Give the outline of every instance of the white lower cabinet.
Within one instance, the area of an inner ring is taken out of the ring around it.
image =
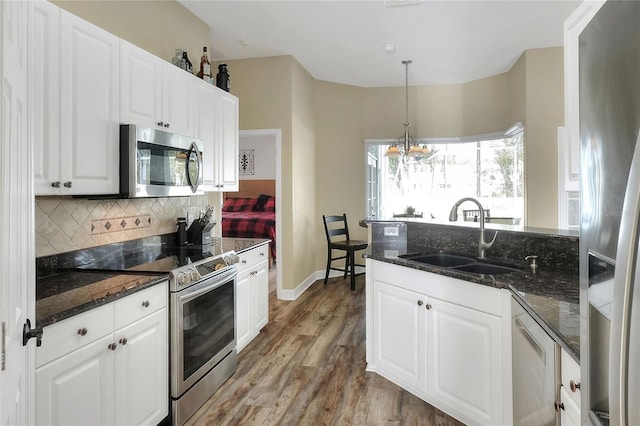
[[[581,425],[581,400],[580,377],[580,365],[562,348],[561,355],[561,367],[560,408],[561,425]]]
[[[168,289],[165,283],[136,293],[87,313],[81,314],[44,328],[43,344],[36,353],[36,424],[43,425],[156,425],[168,415],[168,322],[167,303]]]
[[[496,316],[437,299],[432,298],[427,302],[431,307],[427,312],[426,318],[427,330],[427,395],[433,400],[455,409],[466,417],[482,424],[494,424],[501,419],[502,399],[498,395],[502,394],[502,348],[501,344],[502,336],[501,318]]]
[[[262,328],[268,323],[268,268],[268,243],[252,249],[239,254],[240,260],[238,267],[236,303],[237,345],[238,353],[257,336]]]
[[[445,412],[468,424],[504,424],[504,404],[511,400],[503,397],[502,292],[497,289],[373,260],[367,260],[367,356],[368,368],[392,381]]]
[[[38,425],[103,425],[114,424],[115,407],[114,352],[108,349],[108,345],[113,344],[113,337],[109,335],[83,347],[36,370],[36,421]]]

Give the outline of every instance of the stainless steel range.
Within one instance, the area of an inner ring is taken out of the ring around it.
[[[236,340],[236,282],[238,257],[234,251],[222,252],[221,245],[201,246],[177,246],[172,235],[161,237],[152,237],[126,243],[119,252],[114,254],[113,248],[98,259],[93,259],[82,267],[88,269],[121,270],[147,272],[167,272],[170,277],[170,314],[169,318],[171,414],[173,425],[181,425],[235,372],[237,365]]]
[[[171,382],[172,416],[174,425],[182,425],[235,371],[237,366],[235,309],[236,303],[236,282],[238,257],[234,252],[230,252],[180,267],[170,272],[170,310]]]

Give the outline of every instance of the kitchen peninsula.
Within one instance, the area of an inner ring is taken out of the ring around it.
[[[367,223],[370,229],[370,243],[366,254],[367,262],[367,357],[368,369],[382,375],[428,402],[466,423],[477,424],[503,424],[513,417],[513,402],[511,362],[512,299],[516,300],[555,341],[567,356],[567,365],[579,362],[578,237],[518,231],[500,227],[494,246],[487,251],[487,259],[476,259],[479,229],[465,226],[426,223],[418,221],[376,221]],[[489,265],[502,273],[473,273],[468,270],[481,270]],[[537,256],[537,267],[533,268],[523,259],[528,256]],[[485,230],[489,239],[497,229]]]

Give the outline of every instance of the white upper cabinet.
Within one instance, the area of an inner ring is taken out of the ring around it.
[[[195,81],[192,75],[160,58],[124,40],[120,40],[121,76],[120,121],[124,124],[133,124],[188,136],[193,136],[193,118],[190,86]]]
[[[220,90],[221,94],[221,117],[219,118],[221,126],[220,138],[221,144],[220,160],[217,164],[218,168],[218,184],[223,191],[238,191],[239,187],[239,157],[239,109],[238,98],[224,91]]]
[[[35,1],[30,3],[31,10],[30,15],[30,70],[29,77],[31,137],[33,141],[34,153],[34,186],[36,194],[47,194],[60,192],[52,184],[60,181],[58,155],[60,150],[59,143],[59,116],[58,112],[59,86],[59,8],[51,3],[44,1]]]
[[[31,89],[32,133],[35,148],[34,167],[36,176],[35,191],[37,195],[56,194],[63,195],[113,194],[118,192],[119,181],[118,148],[119,132],[118,128],[119,108],[119,38],[65,11],[44,2],[37,2],[33,7],[31,16],[32,27],[30,34],[31,73],[30,78]]]
[[[204,151],[203,155],[204,167],[203,181],[206,191],[238,191],[238,147],[239,141],[238,98],[216,87],[201,81],[196,80],[194,87],[194,95],[196,108],[195,121],[195,137],[204,140]]]

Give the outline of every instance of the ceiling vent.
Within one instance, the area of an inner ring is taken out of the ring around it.
[[[409,5],[420,4],[424,1],[422,0],[383,0],[383,5],[387,7],[402,6]]]

